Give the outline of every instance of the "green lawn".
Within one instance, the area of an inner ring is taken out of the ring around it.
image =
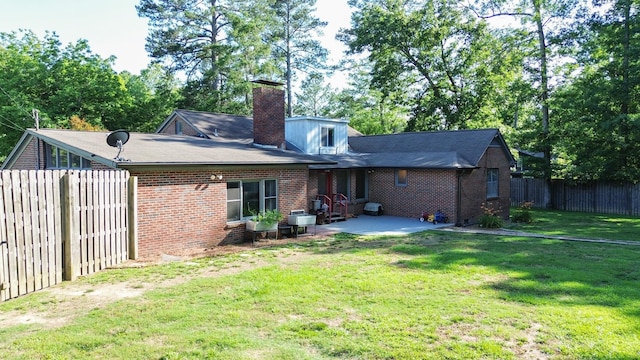
[[[64,317],[61,323],[38,322],[0,327],[0,351],[3,359],[444,359],[640,359],[640,247],[524,238],[428,231],[405,237],[361,237],[340,235],[320,241],[258,249],[244,253],[136,269],[111,270],[59,286],[62,290],[83,287],[87,293],[74,299],[56,297],[48,292],[36,293],[0,304],[0,314],[38,314],[46,318]],[[132,290],[148,290],[141,295],[102,305],[97,303],[86,310],[72,301],[91,303],[90,292],[124,283]]]
[[[550,235],[556,235],[576,237],[604,239],[634,241],[640,241],[640,218],[615,215],[556,211],[536,209],[531,209],[534,221],[530,224],[510,224],[506,226],[507,228]],[[512,208],[512,213],[517,210]]]

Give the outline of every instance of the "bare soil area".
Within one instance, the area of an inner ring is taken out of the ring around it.
[[[153,259],[143,259],[139,261],[128,261],[121,267],[140,267],[160,264],[168,262],[181,261],[188,264],[191,258],[235,253],[239,253],[246,261],[238,260],[225,267],[212,266],[201,268],[194,272],[162,281],[126,281],[97,285],[79,281],[73,282],[65,282],[39,291],[39,296],[43,297],[42,303],[46,302],[47,306],[36,309],[25,309],[9,311],[0,314],[0,327],[14,326],[24,324],[36,324],[45,328],[54,328],[63,326],[71,322],[75,318],[85,314],[94,309],[101,309],[112,303],[125,298],[139,297],[146,292],[156,289],[178,285],[189,281],[197,277],[218,277],[232,275],[271,264],[275,261],[289,262],[307,255],[286,249],[276,252],[277,256],[269,261],[262,259],[255,253],[247,251],[266,246],[276,244],[271,240],[262,241],[253,246],[234,246],[216,250],[206,249],[196,252],[186,253],[181,256],[164,256]]]

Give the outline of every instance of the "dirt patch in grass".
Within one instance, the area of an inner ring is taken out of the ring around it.
[[[0,320],[0,327],[7,327],[21,325],[34,325],[48,329],[60,327],[68,324],[77,317],[87,314],[91,310],[104,308],[110,304],[123,299],[138,297],[149,291],[179,285],[196,278],[209,277],[220,277],[232,275],[266,266],[275,262],[259,256],[259,249],[257,253],[240,253],[240,260],[227,264],[221,267],[213,264],[199,268],[195,271],[187,274],[157,281],[149,280],[120,281],[112,283],[91,284],[84,282],[67,282],[39,291],[37,295],[41,297],[40,304],[46,304],[35,309],[29,308],[4,312]],[[285,251],[277,251],[272,259],[277,263],[291,263],[312,255],[299,252]],[[123,265],[134,267],[149,266],[155,263],[148,260],[140,262],[130,262]],[[172,257],[169,261],[180,261],[189,265],[189,259],[183,260],[177,257]],[[159,258],[155,264],[163,261]]]

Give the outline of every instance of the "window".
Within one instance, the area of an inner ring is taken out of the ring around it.
[[[330,127],[322,127],[321,132],[321,146],[326,147],[331,147],[335,146],[334,137],[334,128]]]
[[[495,168],[492,168],[487,170],[487,198],[493,198],[498,197],[499,193],[498,192],[499,169]]]
[[[323,195],[329,195],[328,192],[327,182],[328,178],[328,174],[324,172],[319,172],[318,175],[318,194]]]
[[[263,180],[244,180],[227,182],[227,221],[238,221],[251,216],[253,213],[277,209],[277,182],[273,179],[267,179]]]
[[[91,169],[91,161],[76,154],[71,153],[66,150],[47,144],[46,147],[46,169]]]
[[[336,193],[342,194],[350,198],[349,185],[349,172],[347,171],[340,171],[340,170],[334,172],[336,180]]]
[[[396,186],[402,187],[406,187],[408,184],[407,178],[408,172],[406,169],[397,169],[395,175],[395,182]]]
[[[182,123],[180,121],[176,120],[175,123],[175,134],[180,135],[182,134]]]
[[[365,170],[357,170],[355,174],[355,185],[356,199],[365,199],[367,198],[366,194],[367,194],[366,188],[367,190],[366,183],[366,174]]]

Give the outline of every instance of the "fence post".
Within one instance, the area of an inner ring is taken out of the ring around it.
[[[138,180],[137,176],[130,176],[128,180],[128,188],[127,200],[128,207],[127,211],[128,217],[128,247],[129,259],[134,260],[138,259],[138,237],[137,235],[138,231],[137,203],[137,188]]]
[[[75,173],[71,172],[67,172],[62,179],[63,184],[62,188],[63,192],[63,206],[62,206],[64,218],[63,233],[64,278],[64,280],[68,280],[72,281],[77,279],[80,269],[80,226],[78,216],[78,200],[76,197],[78,190],[78,183],[75,178]]]

